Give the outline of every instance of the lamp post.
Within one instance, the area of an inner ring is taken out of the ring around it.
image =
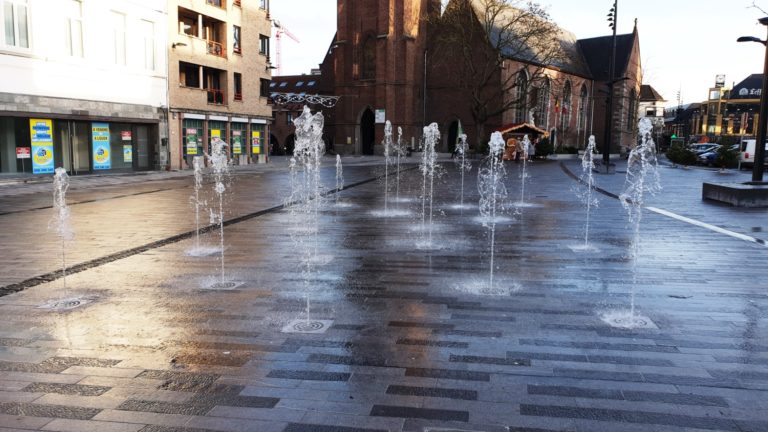
[[[768,42],[755,37],[747,36],[737,38],[737,42],[758,42],[765,46],[766,50],[764,58],[764,64],[759,114],[759,123],[757,129],[757,136],[755,148],[752,182],[763,182],[765,152],[766,130],[766,118],[768,114]],[[768,17],[758,19],[760,24],[768,27]]]
[[[613,29],[612,42],[612,48],[609,61],[608,92],[606,107],[606,117],[604,134],[603,153],[603,163],[606,169],[606,173],[610,172],[609,160],[610,150],[610,145],[612,137],[613,119],[613,104],[615,77],[615,62],[617,38],[616,40],[617,24],[618,0],[614,0],[614,3],[608,14],[609,27]]]

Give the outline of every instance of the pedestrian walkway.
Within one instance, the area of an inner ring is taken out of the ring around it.
[[[285,169],[238,171],[232,178],[226,201],[225,256],[190,256],[195,226],[189,199],[193,179],[187,176],[126,184],[74,188],[70,196],[75,238],[66,257],[70,264],[91,263],[61,279],[58,240],[46,228],[51,215],[39,193],[0,199],[2,255],[0,289],[27,281],[17,292],[0,297],[0,427],[8,430],[194,432],[220,431],[337,432],[407,431],[624,432],[768,431],[768,295],[760,282],[768,248],[654,211],[644,211],[636,257],[626,213],[618,201],[604,194],[590,216],[590,249],[584,250],[585,210],[576,192],[580,186],[565,171],[578,175],[579,161],[529,164],[525,196],[520,199],[520,165],[507,163],[509,198],[497,223],[493,290],[489,288],[490,238],[475,208],[457,209],[459,173],[451,161],[442,164],[443,176],[435,182],[433,243],[424,243],[421,171],[402,172],[398,202],[390,190],[388,208],[399,212],[384,218],[383,166],[369,160],[344,167],[346,189],[326,197],[316,223],[282,206],[292,179]],[[700,183],[718,175],[707,170],[662,169],[663,193],[647,201],[647,206],[758,238],[766,227],[768,211],[737,209],[700,201]],[[619,328],[611,317],[630,308],[631,292],[644,325],[634,329]],[[616,195],[623,187],[622,164],[613,175],[596,175],[597,187]],[[476,167],[466,178],[465,203],[477,203]],[[335,168],[330,157],[322,174],[325,185],[334,186]],[[217,246],[219,232],[210,230],[199,239],[203,246]],[[226,284],[217,285],[223,261]]]

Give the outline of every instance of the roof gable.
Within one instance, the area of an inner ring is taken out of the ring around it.
[[[612,50],[613,36],[603,36],[599,37],[579,40],[578,44],[594,79],[601,81],[609,81],[609,64]],[[634,32],[629,34],[617,35],[616,40],[615,78],[625,76],[635,43],[636,33]]]

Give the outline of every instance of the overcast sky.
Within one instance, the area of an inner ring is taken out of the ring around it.
[[[752,6],[753,0],[619,0],[618,33],[630,33],[637,17],[645,84],[651,84],[667,101],[667,106],[676,105],[677,91],[681,90],[684,103],[696,102],[706,99],[708,88],[714,85],[716,75],[725,73],[727,86],[746,78],[749,74],[762,72],[765,49],[758,43],[736,43],[738,36],[755,36],[765,39],[767,29],[756,22],[758,18],[768,15]],[[283,75],[307,73],[321,62],[335,32],[336,20],[336,0],[271,0],[271,14],[299,39],[299,44],[286,37],[282,41]],[[580,39],[608,35],[611,31],[605,18],[613,2],[609,0],[546,0],[539,3],[547,6],[552,19],[561,27],[572,32]],[[755,4],[768,12],[768,0],[755,0]]]

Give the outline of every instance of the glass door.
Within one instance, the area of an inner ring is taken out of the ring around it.
[[[55,140],[54,147],[55,166],[65,168],[69,174],[84,174],[89,173],[91,164],[90,159],[90,123],[85,122],[63,121],[56,121],[54,126]]]

